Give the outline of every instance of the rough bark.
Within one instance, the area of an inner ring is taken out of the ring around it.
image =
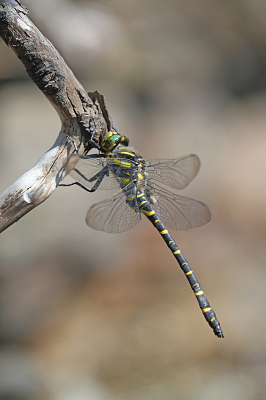
[[[48,39],[44,37],[28,17],[28,10],[17,0],[0,0],[0,35],[5,42],[15,53],[24,65],[30,77],[55,108],[61,120],[62,125],[61,130],[54,144],[29,171],[24,174],[14,183],[0,195],[0,233],[28,212],[47,199],[53,192],[64,177],[79,159],[74,153],[73,143],[67,139],[67,135],[74,138],[80,152],[89,151],[91,147],[90,138],[94,127],[96,127],[94,139],[96,143],[104,137],[111,124],[109,116],[105,106],[103,96],[96,92],[87,94],[85,90],[68,67],[61,56]]]

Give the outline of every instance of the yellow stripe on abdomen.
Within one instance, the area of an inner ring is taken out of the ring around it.
[[[174,250],[173,254],[180,254],[182,252],[179,250],[175,251]],[[169,243],[170,243],[170,242],[169,241]]]
[[[197,296],[204,294],[204,292],[202,291],[200,291],[194,294]]]
[[[140,204],[140,206],[146,203],[147,203],[146,199],[144,202],[143,200]]]
[[[156,211],[151,210],[153,211],[139,210],[147,216],[150,216],[156,213],[154,212]]]

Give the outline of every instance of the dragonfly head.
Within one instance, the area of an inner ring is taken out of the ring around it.
[[[119,144],[121,144],[127,147],[129,145],[129,141],[128,137],[124,135],[120,135],[117,131],[109,131],[107,134],[105,139],[104,140],[101,144],[102,149],[109,152],[113,151]]]

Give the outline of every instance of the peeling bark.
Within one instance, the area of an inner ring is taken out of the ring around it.
[[[90,141],[91,133],[96,125],[96,130],[94,138],[96,143],[100,143],[111,126],[111,121],[102,95],[97,92],[87,93],[63,59],[48,39],[44,37],[28,17],[28,10],[17,0],[0,0],[0,35],[5,42],[15,53],[24,65],[30,77],[55,108],[61,120],[62,125],[61,130],[54,144],[41,158],[34,167],[24,174],[14,183],[0,195],[0,233],[50,196],[64,177],[74,166],[78,159],[74,152],[73,143],[67,139],[67,135],[73,137],[81,153],[89,151],[92,147]]]

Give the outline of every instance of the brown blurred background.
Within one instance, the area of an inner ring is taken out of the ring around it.
[[[100,0],[96,1],[68,0],[24,0],[34,22],[58,49],[87,91],[99,90],[104,95],[116,129],[130,137],[131,143],[144,158],[173,158],[194,152],[200,157],[202,165],[199,175],[183,193],[206,202],[212,210],[212,221],[208,226],[183,233],[171,232],[196,274],[221,323],[225,336],[224,341],[216,338],[204,320],[187,282],[167,247],[150,223],[145,220],[134,229],[123,234],[111,235],[89,229],[84,222],[87,209],[97,200],[110,194],[104,191],[90,195],[78,188],[58,188],[50,199],[0,235],[1,299],[0,400],[183,400],[261,400],[266,398],[265,297],[266,271],[266,31],[265,19],[266,2],[255,0],[236,1],[200,0]],[[26,74],[22,65],[9,48],[0,40],[0,188],[1,192],[32,166],[54,142],[60,129],[60,122],[56,112]]]

